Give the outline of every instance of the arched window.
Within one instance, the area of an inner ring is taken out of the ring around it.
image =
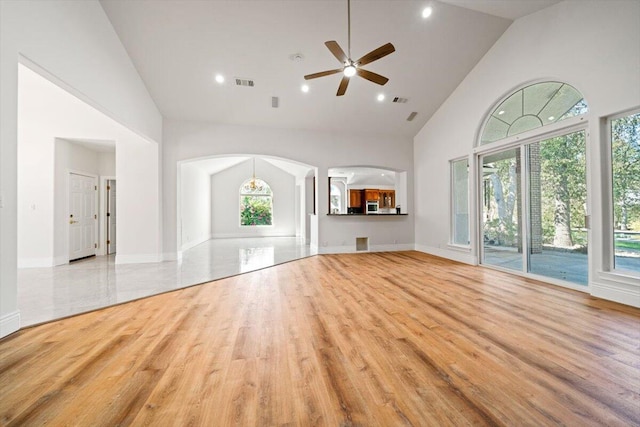
[[[264,181],[255,177],[244,182],[240,188],[239,192],[240,202],[240,226],[272,226],[273,210],[272,191],[268,184]]]
[[[481,210],[478,219],[480,259],[481,264],[552,278],[572,285],[588,285],[588,257],[589,245],[586,167],[587,123],[581,116],[587,113],[587,105],[581,93],[569,84],[550,81],[527,86],[517,90],[502,101],[487,117],[476,151],[479,166],[476,177],[477,189],[481,191]],[[544,126],[554,125],[554,133],[545,132]],[[526,132],[526,138],[509,138]],[[574,117],[562,126],[559,122]]]
[[[501,103],[490,115],[486,123],[481,137],[480,144],[485,144],[493,142],[540,127],[549,125],[568,118],[584,114],[589,110],[582,94],[570,85],[560,82],[542,82],[525,87],[513,93]]]

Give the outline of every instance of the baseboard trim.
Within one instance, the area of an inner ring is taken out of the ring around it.
[[[125,264],[148,263],[155,263],[160,262],[159,255],[157,254],[148,254],[126,255],[120,255],[116,253],[115,264]]]
[[[427,245],[415,244],[415,250],[421,252],[452,260],[471,265],[478,265],[478,259],[474,256],[469,253],[462,252],[458,250],[450,250],[432,247]]]
[[[54,267],[54,258],[48,257],[44,258],[19,258],[17,261],[17,268],[21,269],[22,268],[33,268]]]
[[[15,311],[4,315],[0,319],[0,338],[4,337],[19,330],[20,328],[20,314],[19,309]]]
[[[177,261],[182,259],[182,251],[177,251],[179,252],[166,252],[162,254],[162,260],[165,261]]]
[[[234,238],[249,238],[272,237],[296,237],[295,234],[287,233],[276,233],[267,232],[263,233],[252,234],[238,233],[215,233],[211,235],[211,238],[217,239]]]
[[[608,300],[635,307],[640,308],[640,289],[636,287],[623,287],[611,284],[596,283],[592,282],[590,286],[590,292],[592,296]]]
[[[370,245],[368,250],[364,251],[357,251],[355,245],[333,246],[326,246],[318,248],[318,253],[323,254],[357,253],[372,252],[388,252],[407,251],[415,249],[415,245],[412,243],[408,244],[392,244],[374,245]]]
[[[207,235],[199,238],[190,242],[183,244],[181,250],[185,251],[194,247],[211,239],[212,237],[211,235]]]

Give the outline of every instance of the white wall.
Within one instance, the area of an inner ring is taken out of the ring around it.
[[[327,171],[329,167],[338,167],[344,165],[373,165],[396,170],[407,170],[411,178],[413,174],[412,142],[409,138],[387,137],[380,135],[349,135],[339,133],[280,129],[165,120],[163,137],[164,241],[165,257],[175,259],[177,239],[176,166],[178,161],[218,155],[230,155],[239,153],[280,157],[318,167],[317,186],[318,241],[322,251],[347,251],[355,249],[355,237],[369,237],[373,249],[413,248],[413,203],[408,203],[409,216],[386,218],[351,218],[327,216],[328,208],[328,198]],[[413,190],[413,179],[408,180],[409,195]]]
[[[68,251],[68,171],[73,170],[98,175],[101,166],[98,155],[80,147],[71,149],[71,144],[60,141],[55,145],[56,139],[116,141],[116,175],[119,181],[118,204],[118,251],[116,263],[157,261],[159,240],[156,228],[159,222],[158,183],[158,144],[148,142],[21,64],[19,72],[18,161],[18,253],[20,266],[49,266],[66,262]],[[108,170],[114,167],[102,162]]]
[[[116,172],[115,161],[115,152],[100,152],[98,156],[98,175],[102,176],[115,177]]]
[[[584,1],[566,1],[515,21],[424,127],[414,139],[416,220],[416,246],[421,250],[472,263],[476,262],[477,236],[472,236],[473,252],[464,254],[447,248],[449,233],[449,184],[449,160],[471,154],[484,118],[502,98],[528,82],[543,80],[555,80],[567,82],[583,93],[589,105],[589,184],[591,189],[589,202],[593,225],[592,232],[590,283],[589,289],[591,293],[631,304],[640,304],[637,279],[624,284],[605,280],[601,274],[603,255],[603,236],[602,161],[600,148],[605,142],[600,118],[640,105],[640,1]]]
[[[32,62],[48,72],[58,82],[89,103],[150,140],[161,141],[162,118],[108,20],[98,1],[22,1],[2,0],[0,4],[0,112],[0,336],[5,336],[19,328],[19,314],[17,307],[17,127],[18,61]]]
[[[211,177],[207,172],[192,164],[184,162],[181,166],[181,203],[182,221],[181,226],[182,240],[182,246],[181,250],[186,250],[199,244],[211,238]]]
[[[211,176],[212,212],[211,218],[213,238],[238,237],[281,236],[295,236],[295,177],[279,168],[259,158],[256,158],[256,177],[265,181],[271,188],[273,195],[273,226],[240,227],[239,198],[239,189],[244,182],[252,177],[253,169],[252,160],[248,160]]]

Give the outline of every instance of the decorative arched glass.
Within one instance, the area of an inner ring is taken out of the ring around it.
[[[240,226],[268,226],[272,225],[273,210],[272,195],[271,187],[264,181],[257,178],[253,178],[244,182],[240,188],[239,194],[240,198]]]
[[[546,126],[568,118],[581,115],[587,113],[588,109],[587,105],[582,94],[570,85],[560,82],[544,82],[531,85],[518,90],[505,99],[491,114],[484,127],[480,144],[490,143],[540,127]]]

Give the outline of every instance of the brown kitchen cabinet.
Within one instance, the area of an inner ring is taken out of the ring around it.
[[[362,208],[364,204],[363,195],[364,197],[364,191],[362,190],[356,190],[352,189],[350,190],[349,191],[349,207],[356,208]]]
[[[364,190],[365,196],[365,201],[380,201],[380,194],[379,190],[375,189],[366,189]]]

